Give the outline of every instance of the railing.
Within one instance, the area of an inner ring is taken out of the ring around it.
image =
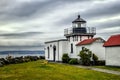
[[[94,27],[79,27],[75,28],[71,27],[71,28],[64,29],[64,35],[77,34],[96,34],[96,28]]]

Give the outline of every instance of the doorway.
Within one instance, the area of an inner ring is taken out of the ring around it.
[[[56,59],[56,46],[54,44],[53,49],[53,60],[55,63]]]

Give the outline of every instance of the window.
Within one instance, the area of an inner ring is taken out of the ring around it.
[[[75,37],[75,42],[76,40],[76,35]]]
[[[77,40],[75,41],[78,41],[78,36],[76,36]]]
[[[83,51],[85,47],[82,47],[82,49]]]
[[[77,36],[72,37],[74,38],[73,41],[77,41]]]
[[[52,45],[49,46],[52,47]]]
[[[73,53],[73,44],[71,44],[71,53]]]
[[[50,52],[49,47],[47,47],[48,51],[48,59],[50,56]]]
[[[73,37],[73,42],[74,40],[74,35]]]
[[[68,37],[68,41],[70,41],[70,37]]]
[[[82,38],[80,35],[80,40],[81,42]]]

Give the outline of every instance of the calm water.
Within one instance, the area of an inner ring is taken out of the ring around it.
[[[44,51],[0,51],[0,58],[7,58],[5,57],[9,55],[14,57],[27,56],[44,56]]]

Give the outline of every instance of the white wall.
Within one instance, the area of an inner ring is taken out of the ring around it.
[[[53,61],[53,47],[55,44],[56,48],[56,52],[55,61],[62,61],[62,57],[63,53],[68,53],[68,48],[67,50],[68,46],[67,48],[68,44],[68,41],[56,41],[54,42],[46,43],[45,46],[45,59],[48,60]],[[48,59],[48,51],[47,47],[49,47],[50,52],[49,55],[50,55]],[[51,48],[50,46],[51,44]]]
[[[103,47],[103,44],[105,43],[94,42],[91,46],[90,50],[96,55],[97,55],[99,60],[105,60],[105,47]]]
[[[59,44],[59,61],[62,61],[62,57],[64,53],[68,53],[68,41],[60,41]]]
[[[90,46],[92,45],[83,45],[79,46],[76,46],[76,53],[79,54],[82,49],[82,47],[84,47],[90,49]]]
[[[82,37],[81,41],[86,40],[84,39],[88,39],[88,36],[82,36],[81,39]]]
[[[82,48],[77,49],[76,44],[79,42],[81,41],[79,40],[89,39],[88,38],[88,36],[84,36],[80,37],[79,35],[78,40],[78,41],[76,41],[74,40],[73,42],[73,37],[70,37],[70,41],[58,41],[47,43],[45,45],[45,56],[46,60],[54,60],[53,59],[53,47],[55,44],[56,48],[56,61],[62,61],[62,57],[63,53],[68,53],[69,57],[72,58],[79,58],[78,53],[79,55],[79,51],[78,50]],[[51,48],[50,49],[50,58],[48,59],[48,54],[47,47]],[[71,44],[73,44],[73,53],[71,53]],[[52,45],[52,47],[49,46]],[[88,47],[87,45],[86,47]],[[59,51],[58,49],[59,47]],[[80,38],[81,38],[82,39],[80,39]],[[58,45],[59,45],[59,46],[58,47]]]
[[[48,60],[53,60],[53,47],[55,44],[56,48],[56,52],[57,54],[58,48],[57,42],[52,42],[50,43],[46,43],[45,46],[45,59]],[[49,52],[50,50],[49,55],[50,55],[48,59],[48,51],[47,47],[49,47]],[[56,59],[58,59],[58,56],[56,55]]]
[[[82,47],[84,47],[88,49],[93,52],[97,57],[98,55],[98,59],[101,60],[105,60],[105,48],[103,47],[103,43],[98,42],[94,42],[94,43],[86,45],[77,46],[77,50],[76,50],[78,54],[82,49]]]
[[[73,42],[73,37],[70,37],[70,40],[68,44],[68,53],[70,58],[79,58],[77,49],[76,44],[79,42],[81,41],[79,40],[83,41],[81,40],[88,39],[88,36],[80,36],[82,37],[78,36],[78,41],[76,41],[74,40]],[[73,53],[71,53],[71,44],[73,44]],[[81,38],[81,39],[80,40],[80,38]]]
[[[106,65],[115,66],[120,66],[120,46],[116,47],[107,47],[105,48],[106,58]]]

